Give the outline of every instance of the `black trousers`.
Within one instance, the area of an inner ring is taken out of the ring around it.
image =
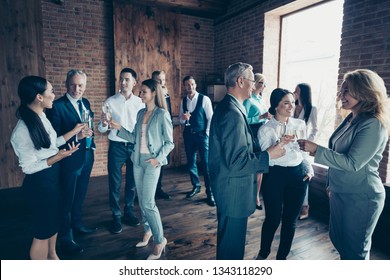
[[[60,193],[61,213],[61,217],[62,221],[60,226],[59,235],[59,239],[68,240],[73,240],[73,232],[72,227],[79,227],[83,226],[82,219],[82,209],[88,188],[90,176],[94,162],[94,151],[90,149],[86,151],[86,158],[85,162],[80,169],[70,170],[61,169],[60,182],[61,189]]]
[[[224,215],[220,213],[217,213],[218,222],[217,237],[217,249],[216,260],[243,260],[245,251],[245,247],[247,224],[247,217],[239,218],[235,218]]]
[[[196,160],[197,158],[197,150],[200,156],[202,165],[201,164],[206,190],[206,194],[208,195],[212,193],[210,186],[210,179],[208,163],[209,153],[209,138],[205,132],[191,133],[190,130],[185,130],[183,134],[185,150],[190,174],[191,184],[195,187],[201,187],[200,182]]]
[[[303,174],[302,164],[294,167],[286,167],[276,166],[270,167],[269,172],[264,174],[263,179],[262,187],[261,187],[265,209],[265,219],[262,227],[260,255],[264,258],[268,257],[274,237],[276,231],[279,226],[280,222],[282,222],[279,248],[277,254],[276,259],[285,259],[290,251],[295,232],[296,224],[305,195],[308,182],[303,180],[304,174]]]

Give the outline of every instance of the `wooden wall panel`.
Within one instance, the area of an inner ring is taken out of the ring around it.
[[[167,86],[171,99],[173,116],[178,117],[181,97],[181,78],[180,68],[181,64],[180,55],[180,15],[159,9],[139,5],[125,4],[118,1],[114,1],[114,38],[115,60],[115,73],[116,81],[118,81],[120,71],[125,67],[129,67],[135,70],[138,76],[138,84],[134,91],[137,95],[139,91],[139,86],[143,80],[150,78],[153,71],[158,69],[166,71]],[[179,126],[175,126],[174,131],[174,136],[175,148],[171,153],[171,165],[180,166],[181,148],[181,130]],[[116,90],[118,90],[118,84],[116,84]]]
[[[0,160],[1,164],[0,173],[0,189],[18,186],[20,186],[24,177],[18,165],[18,160],[14,153],[10,143],[10,138],[12,131],[16,124],[17,120],[14,113],[19,105],[19,99],[17,95],[17,87],[21,78],[27,75],[45,75],[43,52],[41,3],[40,0],[33,0],[27,1],[16,0],[12,1],[0,1],[0,80],[0,125],[1,129],[0,146]]]

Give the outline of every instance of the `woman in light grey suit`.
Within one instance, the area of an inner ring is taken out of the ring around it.
[[[118,130],[118,136],[135,144],[132,159],[134,166],[134,177],[142,215],[142,219],[145,233],[142,241],[135,245],[141,247],[147,246],[149,240],[153,235],[155,244],[152,255],[151,253],[147,259],[159,259],[166,246],[167,241],[163,233],[163,229],[160,215],[155,202],[155,194],[161,166],[167,164],[167,156],[174,147],[172,130],[173,131],[171,118],[168,112],[161,86],[158,82],[152,79],[149,79],[142,82],[140,97],[147,107],[138,111],[137,121],[133,132],[129,132],[114,121],[111,122],[112,127]]]
[[[328,192],[330,204],[330,230],[329,234],[332,242],[340,254],[340,259],[369,259],[369,253],[371,246],[371,237],[384,206],[385,196],[385,191],[378,172],[379,164],[388,139],[388,132],[387,97],[384,82],[374,71],[363,69],[359,69],[345,74],[338,97],[343,109],[352,111],[335,131],[329,141],[329,148],[319,146],[309,141],[303,140],[299,141],[301,149],[310,153],[315,156],[315,162],[329,166],[328,177]]]

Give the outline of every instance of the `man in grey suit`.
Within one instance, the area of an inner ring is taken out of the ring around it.
[[[225,82],[228,92],[225,97],[216,108],[211,123],[209,146],[210,144],[209,162],[211,186],[214,194],[217,208],[218,227],[217,238],[217,259],[224,260],[244,259],[247,222],[248,217],[256,210],[256,187],[253,183],[255,174],[259,172],[268,172],[269,158],[273,159],[284,155],[285,151],[282,144],[278,144],[263,152],[253,153],[253,136],[246,119],[246,111],[242,102],[249,97],[254,89],[254,76],[251,65],[239,62],[229,66],[225,73]]]

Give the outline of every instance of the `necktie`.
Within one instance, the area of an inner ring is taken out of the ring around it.
[[[83,107],[82,102],[83,101],[79,100],[77,101],[79,110],[80,118],[81,120],[83,112]]]
[[[77,102],[78,104],[80,116],[80,118],[82,118],[83,112],[84,110],[83,105],[81,100],[78,100]],[[87,137],[86,140],[86,148],[90,148],[92,143],[92,139],[91,137]]]

